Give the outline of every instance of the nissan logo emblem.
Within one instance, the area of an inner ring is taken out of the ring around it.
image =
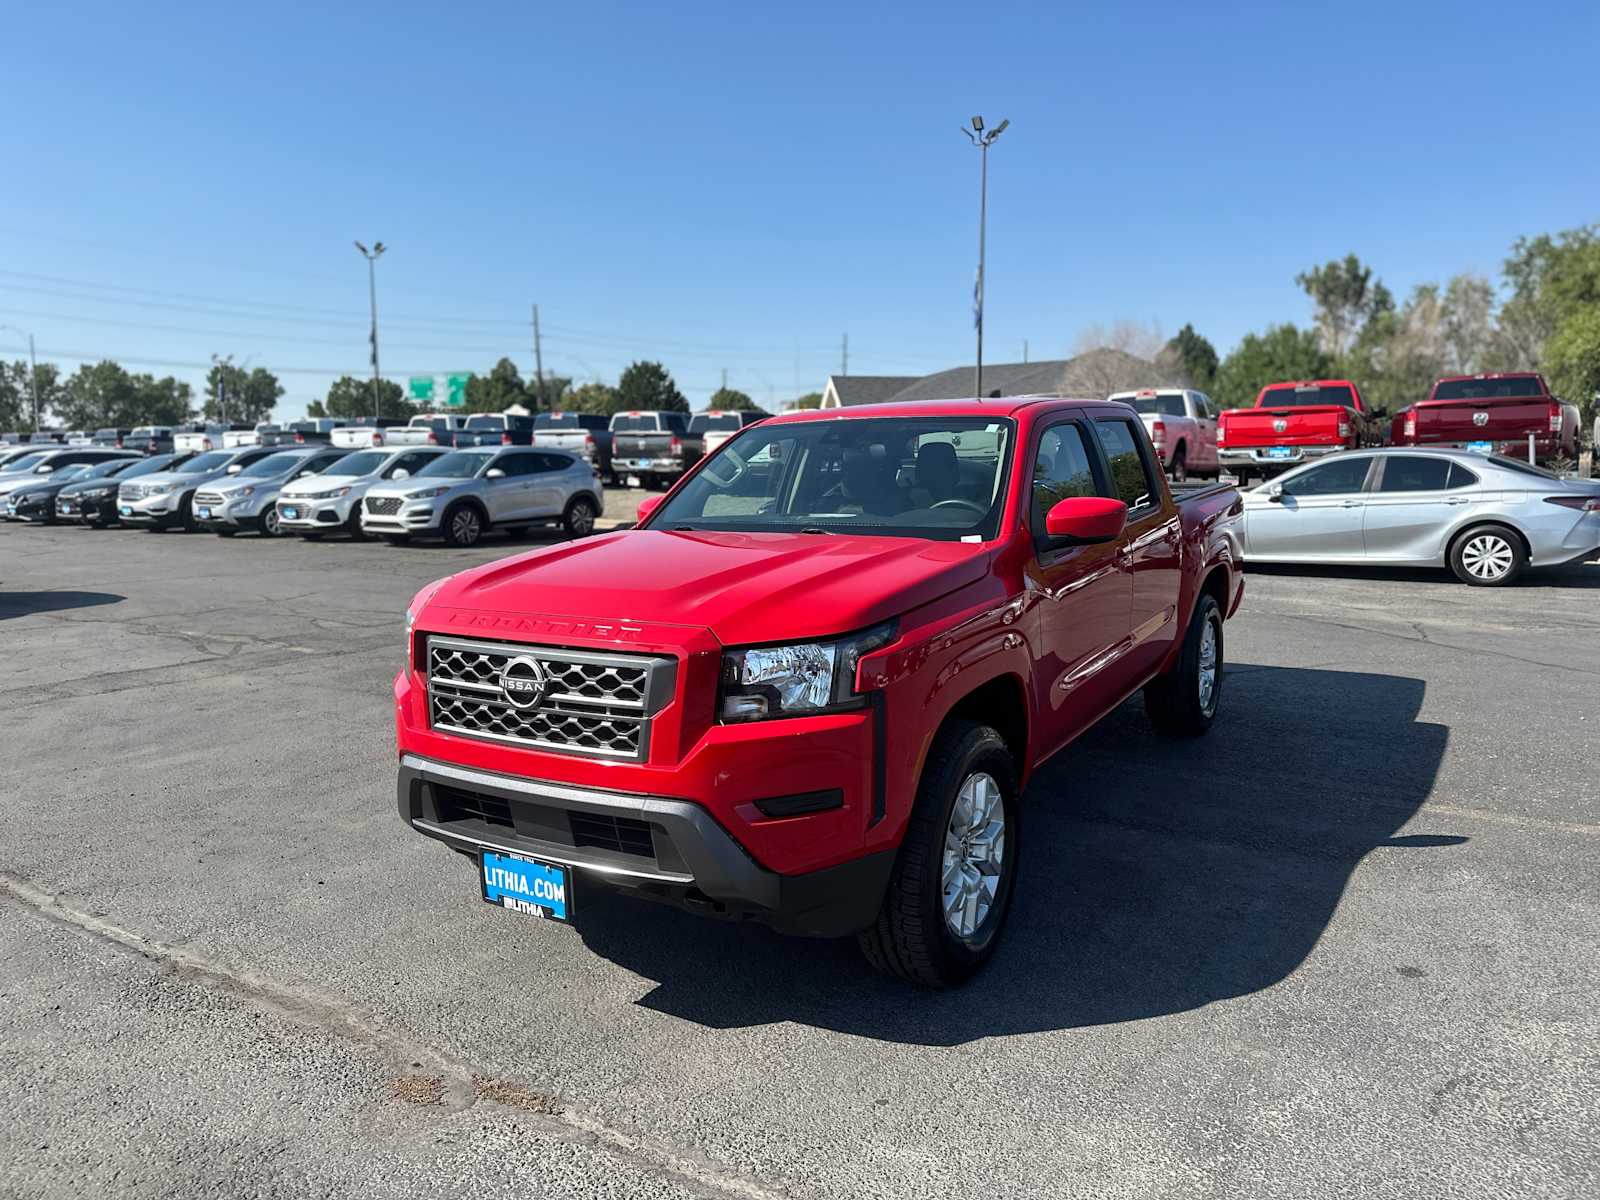
[[[1474,425],[1481,428],[1487,425],[1489,421],[1489,412],[1480,411],[1473,414],[1472,419]]]
[[[1275,432],[1282,433],[1286,431],[1288,426],[1287,420],[1282,418],[1273,420],[1273,428]]]
[[[537,706],[543,696],[546,684],[545,670],[537,660],[526,656],[518,656],[509,660],[502,669],[498,681],[502,693],[510,704],[519,709],[527,709]]]

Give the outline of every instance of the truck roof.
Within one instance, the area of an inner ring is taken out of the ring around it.
[[[1355,387],[1354,383],[1348,379],[1317,379],[1311,380],[1277,381],[1264,385],[1262,391],[1279,388],[1320,387],[1331,387],[1336,386]]]
[[[1010,417],[1027,408],[1046,403],[1061,403],[1083,405],[1106,403],[1100,400],[1047,395],[895,402],[839,408],[798,410],[781,414],[769,420],[782,422],[883,417],[922,416],[989,416]]]
[[[1543,381],[1543,377],[1539,372],[1531,371],[1511,371],[1507,372],[1493,372],[1468,375],[1442,376],[1436,379],[1436,383],[1455,382],[1478,380],[1524,378],[1536,378]]]

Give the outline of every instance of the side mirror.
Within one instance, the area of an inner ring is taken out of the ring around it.
[[[1265,495],[1268,500],[1275,503],[1282,503],[1284,498],[1284,492],[1282,484],[1278,483],[1273,483],[1267,486]]]
[[[242,468],[239,464],[231,464],[227,466],[225,473],[229,475],[235,475],[241,472]]]
[[[41,474],[47,474],[52,473],[56,468],[48,463],[40,465],[35,472]]]
[[[1102,497],[1072,497],[1060,501],[1051,508],[1046,517],[1046,533],[1053,539],[1059,539],[1077,544],[1094,544],[1108,542],[1121,535],[1126,523],[1127,505],[1120,501]]]
[[[646,521],[660,505],[665,497],[658,495],[648,497],[638,505],[636,516],[639,523]]]
[[[485,478],[492,480],[496,480],[506,477],[506,473],[502,468],[492,467],[485,473]]]
[[[392,480],[403,480],[410,477],[410,472],[404,468],[397,468],[388,478]]]

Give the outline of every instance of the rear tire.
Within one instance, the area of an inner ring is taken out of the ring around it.
[[[1199,736],[1209,730],[1219,705],[1224,673],[1223,619],[1220,607],[1211,595],[1202,594],[1193,614],[1177,660],[1169,671],[1146,684],[1143,695],[1146,713],[1157,731],[1169,736]]]
[[[1003,930],[1017,875],[1020,828],[1015,766],[1003,738],[990,726],[953,718],[941,729],[928,755],[913,810],[876,921],[857,938],[865,958],[877,969],[929,988],[952,987],[969,979],[991,958]]]
[[[353,541],[365,541],[367,536],[360,523],[360,508],[358,504],[352,506],[351,514],[344,523],[344,530]]]
[[[1471,586],[1503,586],[1515,580],[1526,566],[1527,554],[1520,536],[1504,525],[1481,525],[1470,528],[1456,538],[1450,549],[1449,563],[1458,580]]]
[[[594,501],[589,496],[579,496],[572,499],[568,504],[562,518],[563,529],[569,538],[586,537],[593,533],[598,511]]]
[[[176,523],[187,533],[195,532],[197,528],[193,514],[192,493],[183,498],[180,502],[179,511]]]
[[[447,509],[441,522],[441,532],[446,543],[457,548],[471,548],[479,542],[489,526],[475,506],[465,503],[458,503]]]
[[[1180,443],[1175,452],[1169,470],[1171,481],[1179,483],[1186,482],[1188,477],[1186,454],[1186,448]]]

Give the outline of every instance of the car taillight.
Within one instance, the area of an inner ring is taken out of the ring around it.
[[[115,448],[121,449],[125,448],[124,443],[120,438],[115,441]]]
[[[507,431],[502,433],[500,444],[505,445],[509,445],[513,444],[509,431]]]
[[[1403,424],[1403,436],[1413,439],[1416,435],[1416,416],[1415,412],[1407,412]]]
[[[671,438],[670,445],[670,452],[675,453],[681,452],[682,444],[681,439],[675,435]]]
[[[1560,496],[1558,497],[1545,497],[1545,502],[1587,513],[1595,513],[1600,512],[1600,496]]]
[[[1166,428],[1164,422],[1158,421],[1152,422],[1151,431],[1152,440],[1158,444],[1164,440],[1166,433]]]
[[[1349,437],[1351,432],[1351,424],[1347,421],[1340,421],[1337,428],[1338,430],[1337,436],[1341,439],[1345,439]]]
[[[586,451],[593,451],[596,446],[595,440],[591,434],[586,434],[584,446]]]
[[[1549,408],[1549,428],[1551,432],[1560,432],[1562,425],[1562,411],[1559,405],[1552,403]]]
[[[1220,422],[1217,428],[1216,439],[1219,446],[1226,444],[1226,426]]]
[[[380,446],[384,445],[384,439],[382,434],[375,432],[372,437],[371,445],[376,446]]]
[[[440,444],[437,434],[431,431],[427,434],[427,444],[436,446]]]
[[[305,438],[303,433],[296,433],[294,436],[294,441],[298,444],[304,444]]]

